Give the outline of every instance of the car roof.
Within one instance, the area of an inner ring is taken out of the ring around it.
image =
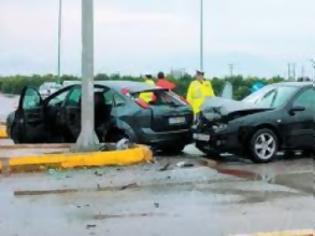
[[[150,85],[144,82],[123,81],[95,81],[95,84],[99,85],[103,85],[119,91],[120,91],[123,89],[127,89],[131,92],[137,92],[141,91],[150,90],[161,89],[153,85]]]
[[[278,83],[270,84],[270,86],[279,87],[285,86],[300,87],[304,87],[313,86],[314,83],[312,82],[282,82]]]
[[[124,81],[125,80],[119,81],[107,80],[109,81],[94,81],[95,85],[99,85],[108,87],[120,92],[123,89],[128,89],[131,93],[135,93],[143,91],[154,90],[166,90],[164,89],[159,87],[153,86],[155,85],[150,85],[144,82]],[[71,85],[77,84],[81,84],[81,81],[67,81],[68,84],[73,84]]]

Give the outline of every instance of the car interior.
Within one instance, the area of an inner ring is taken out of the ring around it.
[[[49,128],[57,133],[61,126],[68,130],[68,134],[66,138],[69,141],[75,141],[80,132],[81,120],[80,114],[81,110],[81,88],[75,88],[71,90],[60,94],[48,101],[47,105],[45,107],[45,112],[46,120],[50,120]],[[111,117],[112,106],[113,102],[108,100],[112,97],[107,95],[112,91],[106,88],[96,88],[94,93],[95,109],[95,124],[96,132],[100,139],[102,140],[104,136],[104,132],[109,128]]]

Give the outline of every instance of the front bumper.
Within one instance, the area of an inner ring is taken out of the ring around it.
[[[215,151],[221,153],[228,152],[232,153],[239,154],[243,153],[243,146],[241,140],[237,131],[233,131],[228,129],[222,132],[215,132],[210,128],[206,128],[202,129],[197,127],[197,128],[193,129],[193,139],[197,144],[198,142],[198,146],[204,146],[206,150],[207,149]]]

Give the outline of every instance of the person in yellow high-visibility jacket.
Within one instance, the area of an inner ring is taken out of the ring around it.
[[[210,97],[215,96],[212,85],[210,81],[204,79],[204,73],[200,71],[197,71],[196,76],[196,80],[192,81],[188,89],[187,96],[187,100],[192,107],[193,111],[196,117],[200,112],[201,110],[201,107],[207,97]]]
[[[148,104],[154,100],[154,94],[151,92],[143,92],[145,93],[141,93],[139,97],[141,99],[147,103],[148,103]],[[155,86],[155,83],[153,79],[152,75],[148,75],[150,74],[146,75],[145,76],[145,80],[144,82],[149,85]]]

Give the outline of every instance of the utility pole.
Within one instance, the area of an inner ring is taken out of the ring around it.
[[[294,82],[296,79],[296,63],[288,63],[288,80],[291,81],[293,80]]]
[[[62,0],[59,0],[59,5],[58,22],[58,53],[57,66],[58,81],[61,85],[61,46],[62,28]]]
[[[203,14],[204,16],[203,9],[203,0],[200,0],[200,71],[203,71],[204,67],[204,40],[204,19]]]
[[[309,60],[311,61],[314,73],[313,78],[314,84],[315,82],[315,60],[313,59]]]
[[[305,79],[303,78],[305,78],[305,69],[304,65],[302,65],[301,70],[301,78]]]
[[[93,0],[82,0],[82,88],[81,111],[81,132],[76,144],[75,149],[77,151],[83,152],[88,151],[96,151],[99,147],[99,141],[96,135],[94,123],[95,123],[94,116],[95,118],[94,97],[94,19],[93,4]]]
[[[230,77],[232,77],[234,76],[234,64],[229,64],[228,67],[229,65]]]
[[[296,81],[296,63],[293,63],[292,66],[293,77],[293,81]]]
[[[291,65],[292,64],[288,63],[288,80],[291,80]]]

